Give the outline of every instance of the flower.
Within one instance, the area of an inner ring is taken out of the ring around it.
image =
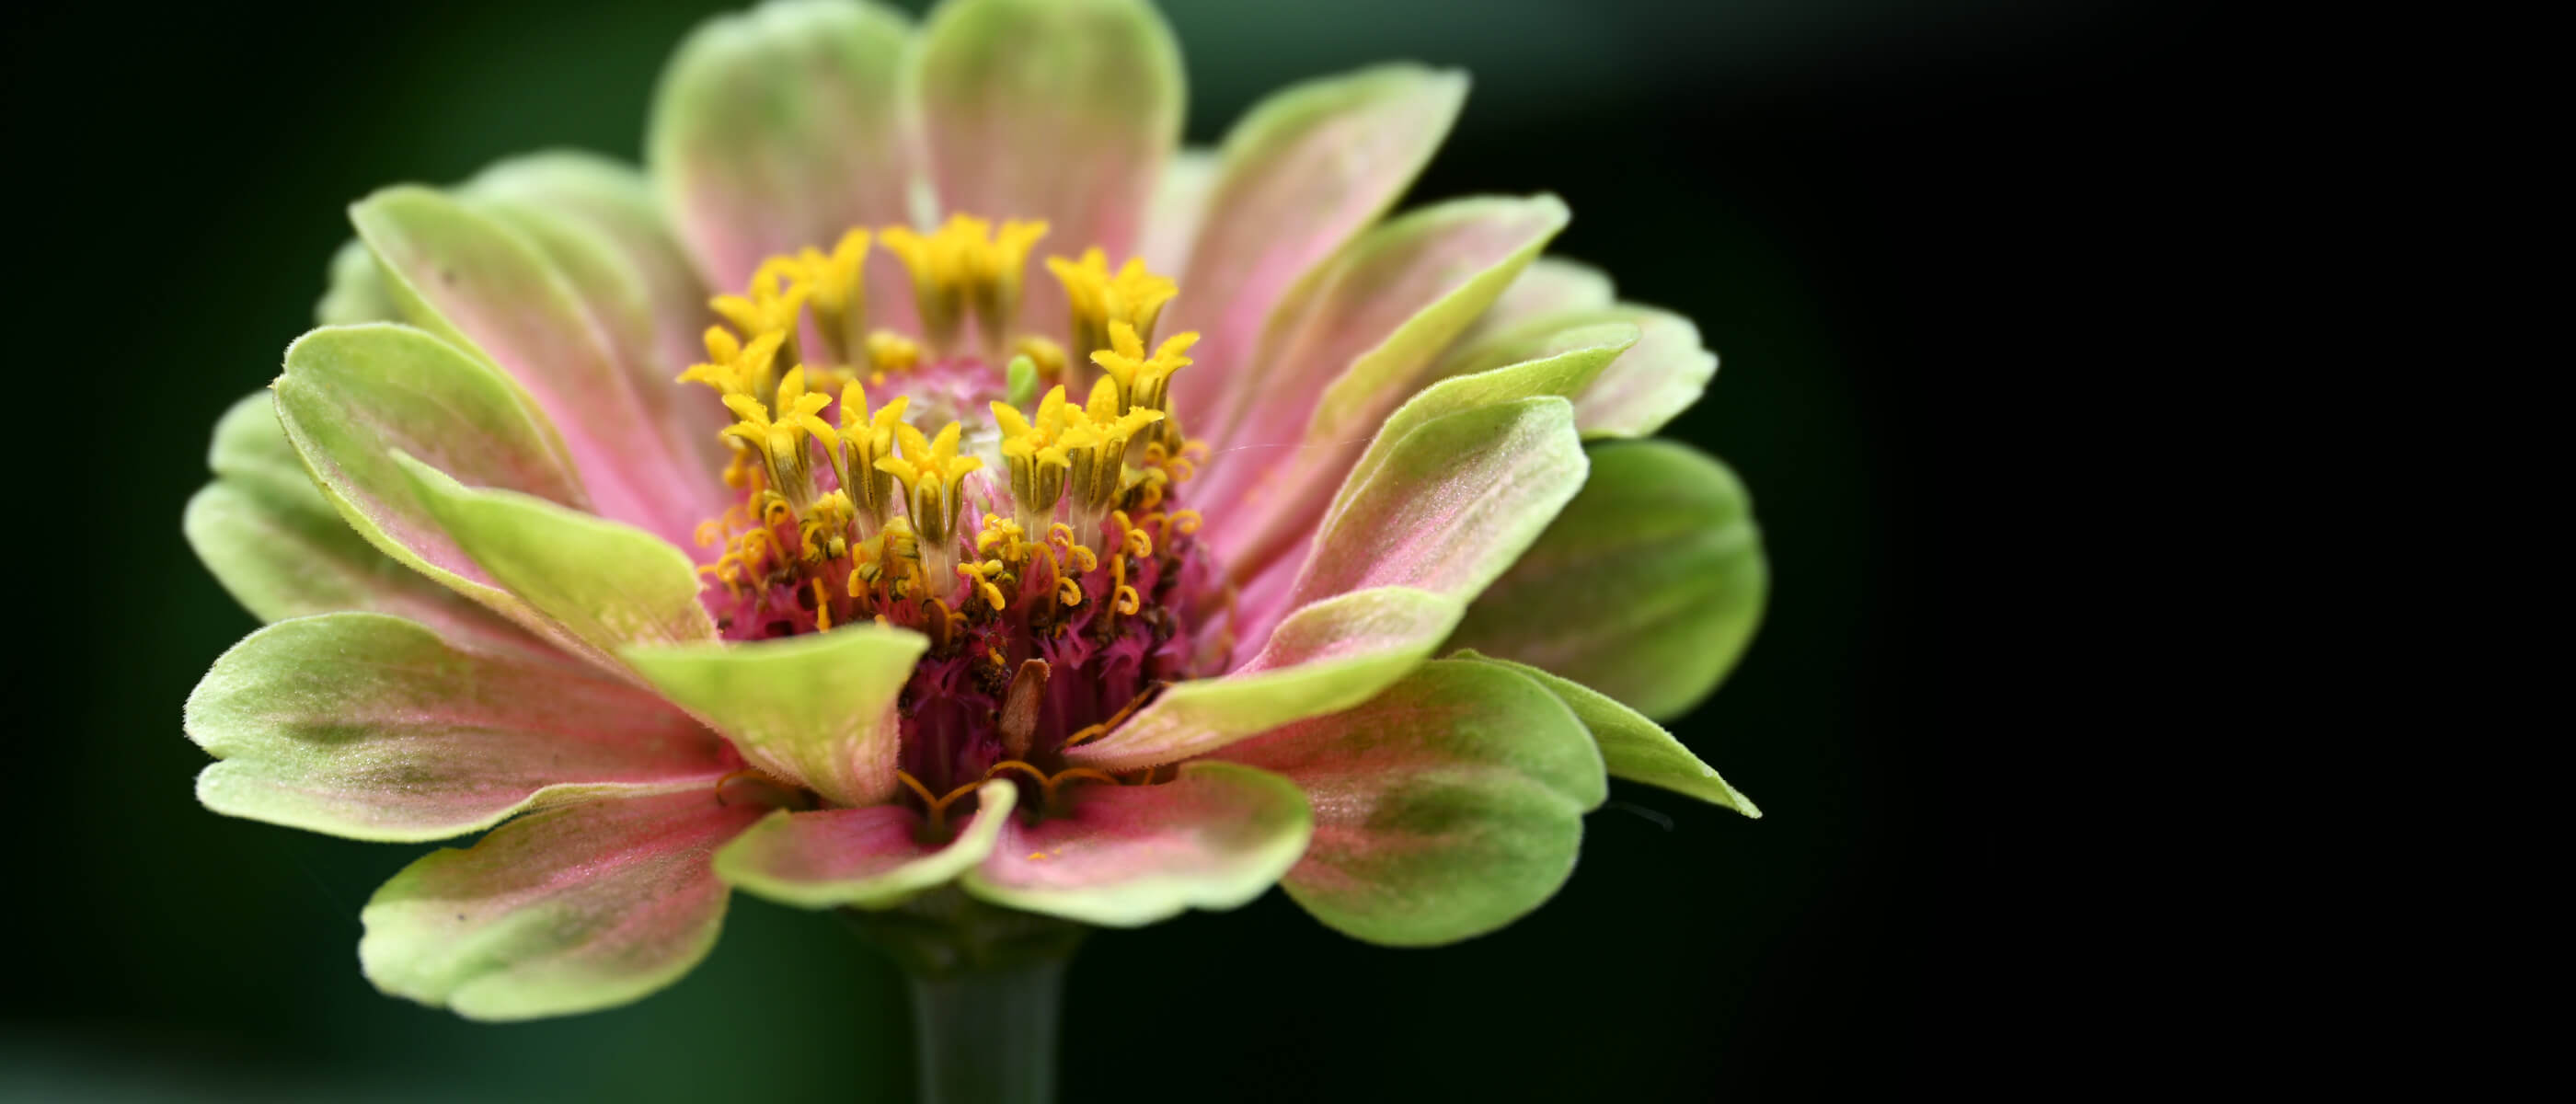
[[[942,886],[1015,910],[1110,926],[1244,904],[1276,883],[1327,926],[1385,945],[1445,944],[1508,924],[1563,884],[1607,773],[1755,811],[1655,722],[1707,694],[1749,639],[1767,578],[1742,489],[1720,464],[1683,446],[1642,440],[1700,394],[1716,367],[1686,319],[1615,300],[1602,274],[1540,254],[1569,216],[1553,196],[1446,201],[1381,222],[1461,109],[1462,76],[1401,64],[1296,86],[1254,107],[1215,152],[1177,151],[1181,67],[1162,19],[1134,0],[950,0],[919,27],[872,5],[795,0],[708,22],[682,45],[659,88],[645,172],[567,152],[504,161],[458,188],[390,187],[357,203],[330,290],[271,390],[225,415],[185,532],[218,579],[267,625],[218,660],[187,703],[186,732],[215,757],[197,787],[213,811],[359,839],[418,842],[488,832],[400,871],[363,909],[362,967],[383,991],[492,1020],[574,1012],[632,1000],[684,974],[713,945],[731,888],[806,907],[894,908]]]

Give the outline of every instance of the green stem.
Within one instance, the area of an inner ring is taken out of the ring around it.
[[[1085,931],[1079,925],[984,904],[945,888],[886,912],[845,912],[861,934],[895,959],[907,976],[914,1015],[920,1079],[916,1099],[934,1104],[1030,1104],[1052,1100],[1056,1029],[1065,967]]]
[[[909,975],[915,1024],[919,1077],[916,1099],[933,1104],[1039,1104],[1052,1100],[1055,1041],[1065,959],[1046,959],[990,971],[944,976]]]

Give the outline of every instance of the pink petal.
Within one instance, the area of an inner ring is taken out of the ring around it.
[[[894,805],[775,813],[717,853],[717,874],[733,885],[780,902],[807,908],[844,907],[887,908],[948,882],[985,859],[1010,817],[1018,790],[1005,779],[982,786],[972,818],[945,843],[922,843],[923,818],[909,807]]]
[[[729,768],[716,736],[670,705],[631,687],[579,669],[462,652],[419,624],[378,614],[339,613],[282,622],[251,635],[219,659],[188,699],[184,723],[188,736],[221,760],[198,777],[198,798],[214,811],[351,838],[430,841],[485,828],[515,813],[617,793],[680,789],[710,791]]]
[[[1408,65],[1392,65],[1297,85],[1261,101],[1237,123],[1224,142],[1217,182],[1208,196],[1179,296],[1165,315],[1163,330],[1201,330],[1205,339],[1192,352],[1203,378],[1176,391],[1185,423],[1201,434],[1200,423],[1226,416],[1243,403],[1230,389],[1249,384],[1233,378],[1250,356],[1264,323],[1290,286],[1340,249],[1394,203],[1444,139],[1465,97],[1465,76]]]
[[[1045,219],[1051,228],[1038,253],[1071,256],[1098,245],[1116,262],[1133,252],[1151,191],[1179,136],[1184,82],[1174,38],[1158,13],[1138,0],[956,0],[937,9],[923,28],[915,69],[930,171],[943,211],[988,217]],[[1052,334],[1062,327],[1066,301],[1043,276],[1030,287],[1023,306],[1023,329]]]
[[[1238,396],[1258,396],[1212,432],[1223,447],[1196,492],[1211,501],[1246,503],[1212,531],[1222,559],[1239,578],[1246,578],[1308,533],[1337,485],[1386,415],[1429,381],[1443,349],[1485,310],[1567,222],[1567,209],[1551,195],[1532,198],[1464,200],[1425,208],[1371,231],[1318,278],[1291,295],[1272,318],[1258,354],[1240,374]]]
[[[1074,783],[1059,796],[1064,806],[1032,826],[1014,818],[1005,825],[991,855],[963,880],[968,891],[990,902],[1104,926],[1138,926],[1167,918],[1188,908],[1229,909],[1248,902],[1270,887],[1304,850],[1312,824],[1307,802],[1295,786],[1277,775],[1231,764],[1191,763],[1170,783],[1140,786]]]
[[[683,366],[628,364],[586,311],[574,283],[526,236],[446,195],[421,187],[396,187],[379,192],[351,208],[351,219],[411,308],[412,320],[482,354],[521,384],[560,432],[601,516],[637,525],[685,547],[697,524],[725,508],[717,473],[698,464],[700,442],[680,440],[681,424],[665,420],[672,377]]]
[[[760,805],[724,805],[712,791],[592,802],[539,812],[508,823],[466,850],[444,849],[413,863],[379,889],[361,914],[366,930],[358,951],[367,977],[385,992],[486,1020],[513,1020],[593,1010],[631,1002],[678,979],[713,948],[729,894],[710,869],[709,854],[767,812]]]

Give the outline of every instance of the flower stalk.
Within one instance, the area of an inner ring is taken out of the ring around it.
[[[1064,973],[1087,929],[1062,920],[990,906],[953,890],[942,890],[887,912],[843,911],[862,936],[894,959],[905,974],[914,1023],[917,1077],[914,1098],[929,1104],[1031,1104],[1053,1100],[1056,1041]]]

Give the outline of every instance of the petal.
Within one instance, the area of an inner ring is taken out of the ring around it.
[[[1611,776],[1658,786],[1738,811],[1749,818],[1761,817],[1757,807],[1663,728],[1632,709],[1582,685],[1533,667],[1464,650],[1453,657],[1495,665],[1519,674],[1544,687],[1566,704],[1589,731]]]
[[[688,540],[697,523],[723,508],[715,471],[687,458],[701,454],[702,443],[681,438],[677,422],[665,420],[678,366],[648,372],[629,363],[590,304],[615,297],[598,288],[615,262],[593,251],[576,265],[590,291],[549,257],[546,248],[464,200],[421,187],[401,186],[380,191],[351,207],[351,219],[380,262],[407,319],[489,360],[522,385],[558,430],[601,514],[644,526],[672,541]],[[546,236],[559,251],[574,250],[579,239],[569,231]]]
[[[1214,153],[1203,149],[1181,149],[1166,166],[1148,204],[1145,222],[1136,251],[1154,273],[1184,273],[1220,165]]]
[[[1681,714],[1711,691],[1739,657],[1759,622],[1767,591],[1767,567],[1744,487],[1721,463],[1682,444],[1650,440],[1596,448],[1591,479],[1526,555],[1479,597],[1449,643],[1546,669],[1589,686],[1653,718]]]
[[[906,17],[879,4],[793,0],[707,20],[678,48],[661,77],[647,140],[649,166],[679,232],[716,289],[740,290],[765,256],[813,245],[828,247],[851,227],[910,222],[908,196],[916,171],[901,115],[899,72],[910,34]],[[888,294],[900,288],[895,265],[873,265],[868,300],[882,318]]]
[[[1291,608],[1344,592],[1389,585],[1415,587],[1467,600],[1480,592],[1533,542],[1584,484],[1587,462],[1573,430],[1571,405],[1561,398],[1541,396],[1435,417],[1411,429],[1325,522],[1290,593]]]
[[[363,241],[353,238],[336,250],[329,264],[326,292],[315,306],[316,325],[328,326],[401,320],[402,315],[380,268]]]
[[[1601,758],[1569,709],[1536,683],[1495,666],[1435,660],[1359,709],[1311,720],[1227,749],[1223,757],[1285,774],[1307,793],[1316,810],[1314,840],[1282,885],[1297,902],[1330,927],[1371,942],[1409,947],[1454,942],[1503,927],[1547,900],[1569,877],[1579,852],[1582,814],[1607,796]]]
[[[356,839],[424,842],[487,828],[518,812],[611,795],[712,790],[726,770],[715,734],[649,694],[574,668],[543,666],[462,652],[419,623],[373,613],[339,613],[282,622],[252,634],[221,657],[192,693],[184,710],[187,735],[219,760],[198,776],[198,799],[215,812]]]
[[[730,418],[701,392],[671,384],[678,371],[704,357],[701,334],[712,320],[707,290],[664,222],[649,184],[638,171],[604,158],[572,152],[552,152],[505,160],[486,168],[457,192],[475,210],[514,231],[541,251],[571,292],[633,388],[642,422],[630,431],[682,459],[682,472],[717,473],[730,458],[718,434]],[[725,504],[712,479],[700,477],[669,490],[689,511],[716,512]]]
[[[1430,158],[1456,118],[1468,85],[1463,73],[1391,64],[1278,91],[1252,108],[1227,136],[1178,298],[1165,314],[1165,331],[1200,330],[1206,337],[1192,352],[1212,379],[1230,377],[1250,355],[1266,320],[1289,287],[1336,252],[1392,205]],[[1215,394],[1184,391],[1185,420],[1196,422],[1225,405]]]
[[[496,369],[421,331],[386,323],[313,330],[288,348],[284,373],[273,385],[278,421],[324,496],[357,533],[389,557],[561,644],[545,620],[474,562],[419,501],[391,450],[421,457],[480,485],[499,486],[579,507],[588,499],[552,431],[511,381]]]
[[[715,854],[717,875],[734,886],[784,904],[811,909],[851,906],[878,910],[898,905],[922,892],[948,883],[987,858],[1016,804],[1017,786],[1003,779],[985,784],[978,792],[978,807],[971,821],[945,845],[923,845],[918,839],[922,817],[907,807],[892,805],[774,813]]]
[[[552,151],[503,160],[484,169],[460,190],[479,205],[525,222],[526,215],[542,213],[583,234],[596,246],[612,256],[641,297],[651,328],[644,341],[654,367],[666,378],[701,356],[700,334],[711,319],[706,302],[710,292],[666,220],[650,181],[638,169],[608,158],[575,151]]]
[[[1216,532],[1222,557],[1244,578],[1307,534],[1369,435],[1392,409],[1431,380],[1441,351],[1477,317],[1567,222],[1567,210],[1554,196],[1457,201],[1418,211],[1370,232],[1314,281],[1300,287],[1273,317],[1259,351],[1233,393],[1245,403],[1210,439],[1225,441],[1231,463],[1211,463],[1202,492],[1213,501],[1233,501],[1238,494],[1258,506]]]
[[[748,759],[765,770],[812,789],[840,805],[867,805],[884,801],[894,793],[898,730],[894,704],[916,661],[927,649],[927,637],[909,630],[861,623],[799,638],[748,644],[702,644],[626,648],[623,658],[673,702],[710,721]]]
[[[685,553],[647,532],[513,491],[474,489],[403,452],[394,455],[419,501],[462,551],[513,597],[542,615],[557,633],[598,655],[612,655],[633,644],[714,640],[717,630],[698,597],[702,581]]]
[[[562,655],[508,621],[377,550],[339,515],[318,489],[281,428],[274,396],[264,392],[243,398],[218,421],[208,462],[217,479],[189,500],[182,529],[192,548],[230,594],[263,622],[347,610],[375,611],[419,622],[468,650],[546,661],[560,660]]]
[[[711,788],[703,792],[593,801],[539,812],[511,821],[468,849],[441,849],[411,864],[380,888],[362,911],[361,963],[367,977],[382,991],[480,1020],[515,1020],[596,1010],[631,1002],[672,983],[706,957],[719,932],[729,894],[710,869],[709,854],[766,812],[756,805],[719,805]]]
[[[1307,800],[1294,784],[1274,774],[1234,764],[1195,762],[1183,765],[1174,782],[1144,786],[1080,785],[1063,792],[1066,809],[1032,825],[1008,817],[990,856],[961,880],[972,895],[996,904],[1102,926],[1133,927],[1160,921],[1193,907],[1221,911],[1248,903],[1277,881],[1305,850],[1313,822]]]
[[[1553,334],[1608,324],[1635,325],[1641,336],[1635,346],[1606,369],[1575,398],[1578,425],[1585,437],[1639,437],[1652,434],[1701,397],[1717,371],[1718,357],[1704,348],[1698,328],[1686,318],[1651,307],[1623,303],[1611,306],[1564,312],[1503,330],[1472,346],[1463,345],[1453,356],[1475,362],[1506,355],[1515,344],[1550,340]]]
[[[1576,310],[1610,306],[1614,298],[1614,286],[1608,275],[1597,268],[1559,256],[1543,256],[1529,264],[1460,341],[1468,345],[1496,333],[1545,317]]]
[[[1118,728],[1100,738],[1067,750],[1068,761],[1097,769],[1127,770],[1187,759],[1290,722],[1355,706],[1399,679],[1428,655],[1455,623],[1465,600],[1402,587],[1364,590],[1313,603],[1284,619],[1250,660],[1223,677],[1185,681],[1172,686]]]
[[[1115,261],[1133,252],[1153,188],[1179,137],[1185,88],[1177,46],[1163,18],[1142,0],[952,0],[937,7],[924,26],[915,73],[931,173],[943,210],[996,218],[1040,218],[1051,224],[1046,249],[1069,257],[1097,245]],[[1054,305],[1031,329],[1064,313],[1058,296],[1031,295],[1032,306]]]
[[[1387,418],[1343,482],[1331,505],[1334,512],[1346,506],[1354,492],[1368,485],[1399,444],[1418,426],[1448,415],[1540,396],[1573,397],[1638,340],[1638,330],[1620,322],[1546,332],[1540,340],[1516,341],[1494,349],[1493,363],[1453,358],[1445,367],[1460,370],[1414,396]]]

